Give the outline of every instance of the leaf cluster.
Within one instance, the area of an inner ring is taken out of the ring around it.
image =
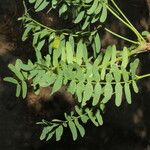
[[[11,64],[8,66],[15,76],[11,77],[6,77],[3,79],[16,85],[16,95],[18,98],[21,94],[24,99],[26,97],[28,90],[27,85],[28,81],[32,81],[31,85],[32,85],[37,94],[37,92],[40,87],[52,87],[51,95],[59,91],[62,86],[65,86],[67,91],[71,93],[76,101],[76,105],[73,111],[68,114],[64,113],[64,120],[55,119],[50,122],[44,120],[38,124],[44,125],[40,140],[48,140],[55,136],[58,142],[61,138],[65,128],[69,128],[72,134],[73,140],[76,140],[79,133],[82,138],[85,134],[85,130],[84,125],[90,120],[95,126],[99,126],[103,124],[102,114],[104,111],[105,104],[109,102],[114,96],[115,104],[118,108],[121,105],[124,95],[128,104],[132,103],[131,92],[132,88],[135,93],[138,93],[137,81],[139,78],[136,73],[140,59],[129,60],[132,54],[132,48],[125,47],[121,50],[118,51],[115,45],[109,46],[107,48],[103,53],[101,50],[101,36],[99,32],[100,25],[107,19],[107,12],[108,0],[53,0],[49,1],[45,0],[29,0],[30,3],[33,4],[36,12],[42,11],[48,7],[59,10],[59,16],[66,18],[71,14],[73,23],[78,25],[79,31],[67,29],[56,30],[45,26],[30,17],[29,13],[27,13],[20,19],[24,22],[25,30],[22,39],[24,41],[32,35],[32,44],[35,50],[36,59],[35,62],[28,61],[27,63],[23,63],[19,58],[14,65]],[[47,55],[43,55],[43,51],[46,46]],[[95,23],[99,23],[99,25],[95,27]]]

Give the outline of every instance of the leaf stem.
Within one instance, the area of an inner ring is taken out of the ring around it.
[[[136,31],[134,29],[131,25],[126,22],[119,16],[106,4],[107,9],[118,19],[125,25],[134,32],[137,37],[139,41],[140,43],[141,41],[141,35],[138,35],[140,34]]]
[[[150,74],[144,74],[146,75],[136,76],[137,78],[137,80],[144,79],[142,78],[150,77]]]
[[[129,24],[137,35],[144,41],[146,41],[144,39],[134,26],[132,24],[129,20],[124,14],[115,2],[116,1],[112,0],[111,1],[116,8],[123,17]]]
[[[129,42],[137,45],[138,44],[139,46],[140,42],[134,41],[120,35],[112,31],[105,27],[104,29],[108,32],[117,37]]]

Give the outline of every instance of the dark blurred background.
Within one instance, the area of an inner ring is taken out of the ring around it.
[[[150,150],[150,79],[145,79],[139,82],[140,93],[136,95],[133,94],[133,102],[130,106],[124,102],[122,106],[118,108],[116,108],[113,101],[108,104],[106,108],[106,112],[104,116],[104,125],[101,127],[95,127],[89,123],[86,127],[86,134],[84,138],[80,138],[75,142],[73,142],[71,137],[70,132],[66,131],[61,142],[55,142],[55,138],[48,142],[41,142],[39,138],[42,128],[36,125],[36,121],[41,121],[42,115],[29,108],[25,100],[15,97],[15,87],[2,81],[3,77],[10,75],[9,71],[7,68],[8,64],[14,62],[18,57],[25,61],[29,58],[34,60],[34,54],[31,46],[30,41],[22,42],[21,37],[23,31],[23,27],[21,23],[16,20],[23,14],[23,9],[22,0],[0,0],[0,150],[47,150],[51,149],[56,150],[70,150],[68,149],[77,150]],[[139,31],[149,30],[150,24],[149,19],[150,10],[149,6],[150,2],[149,0],[115,0]],[[139,69],[139,73],[142,74],[150,73],[150,53],[144,53],[136,56],[140,58],[141,62]],[[111,28],[115,31],[132,38],[132,34],[110,16],[108,20],[109,24],[107,26]],[[124,44],[123,42],[108,34],[104,34],[102,43],[104,47],[111,43]],[[45,111],[49,111],[53,114],[57,113],[57,111],[61,112],[62,106],[61,108],[62,103],[54,103],[50,103]],[[60,95],[54,98],[59,102],[63,99]],[[41,19],[48,25],[48,19],[42,16]],[[50,114],[48,119],[52,119]]]

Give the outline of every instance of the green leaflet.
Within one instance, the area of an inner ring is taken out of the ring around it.
[[[97,105],[100,100],[100,96],[102,93],[102,88],[99,82],[97,82],[94,88],[93,100],[92,104],[93,106]]]
[[[125,83],[124,88],[125,96],[128,103],[129,104],[131,104],[131,93],[129,85],[129,83]]]
[[[83,94],[82,106],[85,106],[87,101],[92,97],[93,91],[93,84],[92,86],[91,82],[88,82],[85,86]]]
[[[86,78],[88,81],[92,81],[93,79],[93,68],[92,64],[88,63],[86,65],[86,70],[87,68],[86,73]]]
[[[30,71],[34,69],[36,67],[32,64],[27,64],[29,65],[23,64],[22,63],[20,67],[22,67],[20,68],[26,71]]]
[[[48,30],[49,29],[44,29],[41,31],[40,38],[40,39],[44,38],[48,35],[50,34]]]
[[[59,16],[60,16],[65,13],[68,9],[68,8],[66,4],[64,4],[60,7],[59,12]]]
[[[37,12],[41,11],[47,7],[47,6],[50,2],[46,0],[43,1],[43,0],[42,1],[41,5],[39,7],[35,8],[36,13]]]
[[[38,51],[40,51],[44,45],[45,44],[45,40],[43,40],[39,42],[36,48],[37,48]]]
[[[85,13],[84,9],[83,11],[80,12],[74,21],[75,24],[79,23],[83,18]]]
[[[34,50],[36,50],[36,54],[37,62],[40,62],[41,58],[42,60],[42,56],[41,52],[36,49]]]
[[[66,62],[67,58],[66,53],[65,49],[66,51],[65,47],[62,47],[62,51],[61,58],[62,61]]]
[[[99,125],[103,125],[103,121],[102,117],[100,113],[100,109],[99,111],[98,109],[95,115],[99,124]]]
[[[50,78],[46,78],[47,81],[49,85],[53,84],[55,81],[57,77],[56,74],[52,73],[54,74],[50,74],[52,75],[48,77]]]
[[[80,134],[82,138],[85,134],[85,130],[84,127],[80,124],[79,123],[78,119],[74,119],[76,120],[74,121],[76,126],[80,133]]]
[[[51,139],[55,133],[55,131],[51,132],[50,132],[47,137],[46,140],[47,141]]]
[[[93,12],[94,14],[94,12],[98,6],[99,2],[98,0],[94,0],[92,6],[87,10],[87,14],[91,15]]]
[[[17,84],[16,89],[16,97],[19,97],[21,93],[21,85],[19,84]]]
[[[62,82],[63,78],[62,74],[59,74],[59,75],[56,80],[53,86],[51,95],[59,90],[62,86]]]
[[[141,34],[141,35],[146,37],[147,36],[150,34],[150,32],[146,31],[143,31]]]
[[[136,76],[136,71],[139,64],[139,59],[135,59],[134,62],[130,63],[130,70],[132,77],[133,80]]]
[[[128,64],[129,61],[128,58],[129,53],[128,55],[128,50],[125,46],[122,52],[122,62],[121,66],[122,68],[126,68]]]
[[[24,71],[22,71],[23,76],[26,80],[28,77],[28,73]]]
[[[84,123],[88,123],[87,122],[89,119],[90,118],[86,115],[82,115],[81,117],[81,121]]]
[[[54,128],[57,126],[56,123],[55,125],[44,127],[41,134],[40,139],[40,140],[44,140],[46,138],[47,134],[51,134],[50,133],[53,129]],[[52,137],[52,136],[51,135],[51,137]],[[49,137],[49,139],[50,139],[50,138]]]
[[[77,130],[75,125],[73,121],[71,119],[68,124],[71,131],[74,142],[77,138],[79,136],[77,134]]]
[[[19,97],[21,93],[21,87],[18,81],[15,79],[11,77],[6,77],[2,80],[15,84],[16,84],[16,97]]]
[[[39,33],[35,33],[33,34],[33,38],[32,45],[35,46],[38,42],[38,38],[39,40],[40,33],[38,32]]]
[[[112,50],[111,63],[110,61],[111,67],[114,65],[115,65],[117,52],[116,50],[116,46],[114,45],[112,46]]]
[[[87,62],[88,60],[88,54],[87,47],[85,43],[83,43],[83,58],[84,62]]]
[[[46,87],[50,85],[52,80],[53,83],[55,81],[55,77],[53,82],[52,79],[54,76],[51,75],[53,74],[49,71],[45,73],[42,77],[39,82],[39,85],[42,87]]]
[[[71,43],[73,53],[74,53],[75,45],[75,43],[74,38],[72,34],[70,34],[69,39],[70,45]]]
[[[107,66],[109,61],[110,61],[112,53],[112,49],[111,46],[108,46],[105,53],[104,58],[103,56],[102,66]]]
[[[82,115],[82,111],[76,104],[75,109],[75,110],[78,114],[79,115],[81,116]]]
[[[115,88],[115,102],[116,106],[120,106],[122,101],[122,85],[120,83],[116,83]]]
[[[106,68],[104,66],[101,71],[101,79],[104,80],[106,72]]]
[[[101,77],[100,79],[100,77],[99,68],[94,65],[93,66],[93,78],[96,82],[100,82]]]
[[[91,23],[93,24],[94,23],[99,19],[98,16],[96,16],[92,18]]]
[[[105,109],[105,104],[101,103],[100,104],[100,109],[103,113]]]
[[[127,69],[121,68],[122,73],[123,77],[123,80],[126,82],[130,81],[129,80],[129,73],[125,70]]]
[[[33,84],[38,84],[43,76],[44,73],[45,75],[45,70],[41,70],[37,72],[39,73],[33,78]]]
[[[22,41],[25,41],[28,37],[28,35],[31,30],[33,26],[32,25],[28,25],[27,27],[26,25],[26,28],[22,36]]]
[[[103,2],[102,14],[101,12],[100,21],[101,23],[105,22],[105,21],[107,17],[107,8]]]
[[[28,80],[32,79],[33,78],[37,75],[39,71],[35,69],[36,70],[31,70],[29,76],[28,75]]]
[[[93,1],[91,0],[85,0],[85,3],[91,3]]]
[[[36,0],[29,0],[29,3],[35,3]]]
[[[69,42],[70,41],[66,42],[66,55],[68,64],[71,63],[73,63],[73,52],[71,43]]]
[[[53,66],[56,67],[57,67],[59,63],[58,60],[58,49],[55,49],[53,53]]]
[[[100,13],[102,9],[102,4],[100,3],[99,2],[98,6],[95,11],[94,14],[96,14],[96,15]]]
[[[2,80],[15,84],[19,84],[19,82],[15,79],[11,77],[6,77]]]
[[[74,94],[76,92],[76,88],[77,86],[75,81],[73,79],[70,83],[69,87],[68,88],[68,92],[71,92],[69,93]]]
[[[88,109],[90,108],[86,108],[85,111],[85,113],[86,111],[90,119],[95,126],[99,126],[98,122],[95,120],[98,118],[94,117],[96,116],[92,114],[94,113],[90,110]]]
[[[34,8],[35,9],[37,9],[39,7],[43,0],[36,0],[36,2]]]
[[[49,41],[49,44],[55,39],[56,35],[55,31],[54,33],[53,31],[49,36],[48,43]]]
[[[82,63],[82,58],[84,54],[83,53],[83,45],[82,40],[80,40],[77,45],[76,59],[76,61],[80,66]]]
[[[25,98],[27,94],[27,85],[25,81],[22,81],[22,97]]]
[[[73,76],[72,68],[68,68],[71,66],[69,64],[69,66],[64,63],[62,63],[62,67],[64,76],[64,78],[68,79],[72,79],[73,80],[74,79]]]
[[[104,97],[102,101],[103,104],[104,102],[104,104],[108,102],[111,98],[113,93],[113,89],[111,83],[107,82],[105,86],[104,87]]]
[[[63,126],[61,124],[56,130],[55,134],[56,132],[56,141],[59,141],[60,140],[63,133]]]
[[[133,89],[135,93],[138,93],[139,91],[138,87],[136,83],[137,82],[133,80],[132,83]]]
[[[99,56],[95,59],[94,63],[94,67],[95,66],[101,65],[100,64],[103,58],[102,54],[98,55]]]
[[[106,52],[103,59],[102,64],[101,77],[102,80],[104,80],[106,72],[106,68],[111,58],[112,50],[110,46],[106,49]]]
[[[90,23],[90,16],[87,16],[83,24],[82,29],[83,30],[85,30]]]
[[[94,39],[95,44],[96,52],[99,53],[101,48],[101,42],[99,34],[97,33]]]
[[[82,102],[82,96],[83,98],[82,94],[84,90],[84,86],[86,86],[82,83],[84,82],[79,82],[77,85],[76,93],[79,103]]]
[[[111,83],[113,79],[113,77],[111,73],[107,73],[106,76],[106,82],[110,82]]]
[[[19,71],[21,70],[16,69],[16,67],[11,64],[8,65],[8,66],[11,71],[17,76],[19,80],[23,81],[24,79],[24,78],[21,72]]]
[[[120,82],[121,78],[121,72],[117,66],[115,64],[113,67],[112,65],[112,70],[114,77],[114,78],[116,82]]]
[[[45,62],[47,68],[48,66],[48,69],[51,65],[51,56],[49,54],[45,56]]]

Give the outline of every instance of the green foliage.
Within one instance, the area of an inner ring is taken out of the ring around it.
[[[88,120],[92,120],[90,121],[96,126],[102,125],[103,124],[103,120],[102,118],[100,109],[97,109],[94,114],[93,111],[93,110],[88,108],[84,108],[84,109],[80,107],[76,106],[75,105],[75,110],[70,113],[69,115],[65,113],[65,117],[66,121],[62,121],[62,120],[55,119],[50,122],[48,122],[44,120],[41,121],[43,122],[39,122],[36,124],[41,124],[45,126],[43,129],[40,139],[43,140],[45,139],[48,140],[54,136],[56,137],[56,141],[59,141],[61,138],[63,134],[64,128],[69,128],[71,132],[74,141],[75,140],[76,140],[78,136],[79,133],[82,138],[85,134],[85,130],[83,126],[83,124],[87,123]]]
[[[29,0],[30,3],[33,4],[36,12],[41,11],[50,7],[49,11],[54,10],[59,12],[59,17],[66,19],[71,16],[72,22],[76,27],[73,29],[53,29],[42,24],[33,19],[28,12],[25,12],[24,16],[20,18],[24,23],[25,29],[22,39],[24,42],[32,34],[32,44],[35,49],[36,60],[33,64],[30,59],[26,64],[19,59],[17,60],[15,65],[10,64],[9,69],[14,73],[14,77],[6,77],[3,79],[16,85],[16,97],[21,96],[25,98],[27,94],[27,82],[30,80],[34,89],[41,87],[52,87],[51,95],[60,90],[61,86],[66,86],[67,91],[72,94],[76,103],[74,110],[67,114],[64,114],[64,120],[55,119],[49,122],[44,120],[38,123],[44,125],[40,140],[49,140],[55,136],[58,142],[62,137],[64,132],[64,128],[69,128],[71,132],[73,140],[77,139],[79,134],[82,138],[85,134],[84,124],[90,121],[96,126],[99,126],[103,124],[102,116],[104,112],[105,104],[107,103],[114,97],[116,106],[118,107],[122,104],[123,94],[125,96],[127,103],[131,104],[132,100],[131,95],[132,90],[136,93],[138,93],[137,80],[144,77],[138,76],[136,72],[139,64],[139,59],[135,59],[129,60],[132,56],[140,51],[144,50],[146,42],[138,32],[115,4],[113,0],[112,0],[113,6],[110,6],[107,0],[68,0],[64,1],[56,0],[49,1],[45,0]],[[107,18],[107,13],[108,9],[117,19],[119,14],[125,21],[120,20],[132,30],[137,35],[138,41],[136,42],[116,34],[105,28],[105,30],[116,36],[135,44],[131,47],[124,47],[123,50],[117,50],[116,45],[112,45],[108,46],[104,53],[102,52],[101,37],[99,30]],[[47,44],[47,54],[43,57],[43,50],[46,46]],[[111,11],[113,7],[115,11]]]

